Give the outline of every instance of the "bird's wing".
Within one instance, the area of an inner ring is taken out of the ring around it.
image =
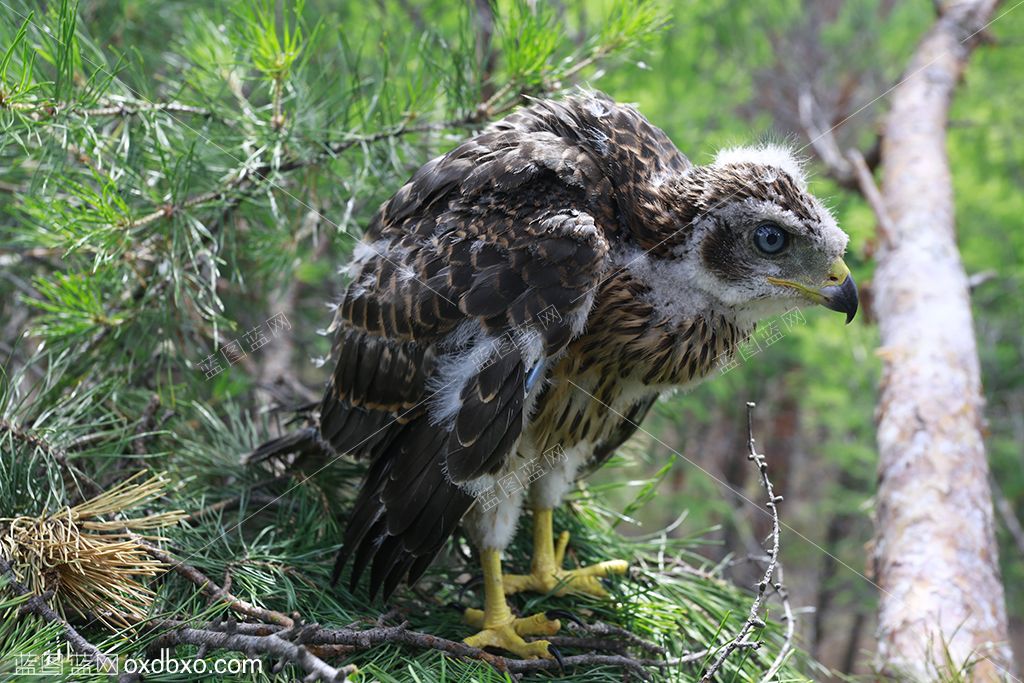
[[[500,132],[482,135],[426,165],[382,208],[357,253],[353,278],[335,317],[337,364],[322,406],[322,435],[341,452],[372,453],[382,439],[370,435],[383,427],[379,414],[415,416],[430,377],[436,374],[438,357],[447,351],[438,345],[453,339],[457,327],[479,325],[478,343],[502,344],[530,331],[541,339],[541,357],[556,355],[582,329],[591,292],[608,267],[608,244],[587,193],[601,178],[594,163],[581,151],[552,134]],[[475,371],[459,386],[461,410],[453,425],[462,454],[449,462],[458,481],[493,468],[494,429],[493,422],[509,419],[523,396],[508,387],[524,383],[523,349],[515,349]],[[482,466],[472,464],[477,454]]]
[[[601,202],[602,175],[587,154],[553,134],[492,130],[424,166],[378,213],[355,257],[351,283],[335,317],[337,364],[321,408],[321,435],[338,451],[370,456],[373,462],[349,522],[339,566],[355,552],[353,579],[373,560],[372,584],[390,590],[408,570],[411,576],[424,569],[473,500],[457,484],[501,469],[523,429],[526,386],[532,371],[560,352],[584,327],[595,287],[609,267],[607,236],[600,222],[612,215]]]

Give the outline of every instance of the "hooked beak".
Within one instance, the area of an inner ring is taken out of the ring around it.
[[[858,293],[856,285],[845,262],[840,257],[832,265],[826,280],[818,290],[796,282],[770,277],[766,278],[772,283],[794,289],[810,300],[832,310],[844,313],[848,316],[846,321],[848,325],[853,319],[858,309]]]

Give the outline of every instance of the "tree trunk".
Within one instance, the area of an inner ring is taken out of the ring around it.
[[[895,88],[884,130],[882,151],[885,221],[874,284],[875,310],[880,326],[884,371],[877,415],[880,458],[875,566],[881,590],[878,655],[883,672],[901,677],[933,680],[941,669],[974,661],[973,680],[1000,680],[1012,671],[1002,585],[1000,580],[985,452],[979,367],[966,275],[956,247],[952,183],[945,146],[948,110],[960,73],[999,0],[944,2],[939,18],[918,46],[902,82]]]

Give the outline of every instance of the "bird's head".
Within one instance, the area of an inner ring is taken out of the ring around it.
[[[827,208],[807,190],[805,175],[795,156],[783,147],[768,145],[758,147],[729,149],[719,153],[712,164],[690,168],[678,186],[684,208],[683,221],[692,227],[681,241],[671,247],[674,257],[686,263],[690,281],[723,306],[752,321],[798,306],[815,303],[846,314],[849,323],[859,307],[856,285],[842,257],[849,239]]]

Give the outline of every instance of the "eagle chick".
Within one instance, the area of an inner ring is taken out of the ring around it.
[[[627,569],[621,560],[568,571],[561,567],[568,535],[553,539],[550,514],[580,472],[599,466],[636,428],[661,392],[697,385],[747,337],[759,319],[813,302],[854,316],[857,290],[842,259],[848,238],[825,207],[809,193],[801,163],[784,147],[726,149],[709,165],[695,166],[633,107],[617,104],[600,93],[584,93],[561,101],[536,101],[424,166],[377,212],[353,256],[349,283],[333,322],[337,363],[321,406],[318,438],[336,453],[369,459],[369,469],[348,522],[334,577],[352,560],[352,585],[369,569],[371,591],[390,594],[401,580],[416,581],[461,522],[480,553],[485,579],[485,610],[467,610],[466,619],[481,631],[466,642],[503,648],[523,657],[551,657],[546,640],[527,642],[522,636],[552,634],[560,625],[544,615],[515,619],[504,594],[524,590],[605,594],[599,578]],[[533,510],[535,550],[530,575],[501,575],[500,554],[513,536],[525,500]]]

